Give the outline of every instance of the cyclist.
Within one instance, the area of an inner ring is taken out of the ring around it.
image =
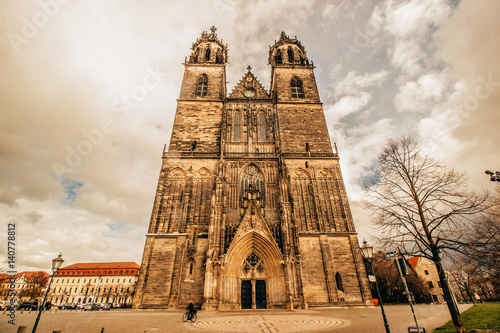
[[[189,303],[189,304],[186,309],[189,311],[188,318],[188,320],[190,320],[192,316],[192,314],[196,313],[196,309],[195,311],[194,306],[191,300]]]

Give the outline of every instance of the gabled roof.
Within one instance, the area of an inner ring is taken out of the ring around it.
[[[420,258],[421,257],[413,257],[409,259],[408,260],[408,261],[411,265],[414,270],[416,266]]]
[[[227,99],[270,99],[270,96],[264,88],[260,82],[254,75],[251,71],[251,69],[249,66],[248,71],[238,83],[229,95]],[[251,97],[245,96],[245,92],[249,90],[253,91],[255,95]]]
[[[42,278],[47,278],[50,276],[47,272],[43,271],[24,271],[14,274],[15,281],[16,280],[17,280],[24,277],[26,280],[26,282],[31,282],[32,279],[41,277]],[[0,282],[6,282],[10,281],[11,275],[7,274],[0,274]]]

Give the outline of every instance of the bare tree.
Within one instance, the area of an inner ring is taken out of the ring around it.
[[[401,280],[393,259],[387,259],[384,252],[379,251],[374,255],[373,262],[373,268],[375,276],[376,276],[381,296],[385,303],[397,303],[406,301],[408,295],[404,295],[405,289]],[[413,294],[414,298],[417,302],[423,302],[427,301],[428,290],[426,286],[413,269],[412,270],[408,263],[409,270],[409,274],[406,278],[409,290]]]
[[[49,276],[43,272],[37,272],[27,277],[26,276],[27,282],[27,286],[30,300],[34,300],[42,297],[43,295],[43,288],[47,285],[49,278]]]
[[[434,158],[411,137],[404,137],[394,140],[389,140],[383,151],[379,156],[379,165],[374,170],[374,176],[370,184],[366,184],[366,206],[370,209],[379,233],[378,239],[385,248],[398,249],[406,254],[425,257],[434,262],[438,272],[445,299],[457,332],[465,332],[458,310],[453,303],[442,263],[444,256],[449,252],[466,253],[471,245],[470,231],[477,216],[483,214],[494,205],[488,192],[479,194],[468,190],[466,186],[467,179],[463,173],[448,168],[440,161]]]

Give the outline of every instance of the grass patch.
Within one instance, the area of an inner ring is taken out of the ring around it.
[[[465,329],[467,331],[474,329],[500,329],[500,303],[484,303],[482,304],[477,304],[461,314],[462,321]],[[433,332],[444,333],[455,333],[456,331],[452,321],[449,322],[433,331]]]

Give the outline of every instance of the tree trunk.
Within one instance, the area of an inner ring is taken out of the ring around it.
[[[471,301],[474,305],[474,306],[476,305],[474,297],[473,297],[469,287],[468,285],[464,288],[466,288],[466,291]]]
[[[433,256],[439,259],[434,261],[436,265],[438,272],[440,280],[442,291],[443,289],[444,298],[447,304],[454,325],[457,333],[465,333],[465,331],[458,308],[453,301],[451,293],[448,287],[448,282],[446,278],[445,272],[440,261],[438,256]]]

